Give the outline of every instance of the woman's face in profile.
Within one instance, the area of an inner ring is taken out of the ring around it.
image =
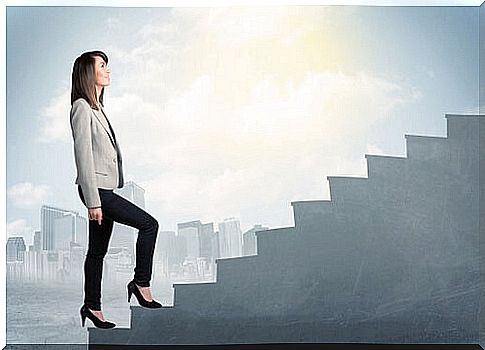
[[[95,56],[95,84],[100,87],[108,86],[110,83],[110,70],[107,66],[106,62],[100,57],[99,56]]]

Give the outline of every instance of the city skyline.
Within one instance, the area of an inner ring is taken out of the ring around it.
[[[42,231],[41,224],[38,228],[34,228],[30,237],[24,235],[19,233],[12,232],[7,238],[20,237],[24,239],[26,246],[35,246],[35,235],[38,231],[42,235]],[[88,230],[88,222],[87,217],[79,214],[79,212],[70,209],[64,208],[58,208],[54,207],[44,204],[42,204],[38,212],[42,212],[43,208],[52,209],[56,211],[60,211],[65,212],[62,216],[75,214],[86,221],[86,230]],[[136,234],[136,229],[123,225],[116,223],[115,224],[114,230],[119,232],[120,228],[125,229],[125,227],[133,231],[133,242],[135,242]],[[113,236],[110,240],[110,246],[111,246],[118,241],[118,237]],[[195,219],[183,222],[175,223],[179,226],[188,222],[199,221],[196,217]],[[262,225],[258,223],[254,223],[249,230],[250,231],[256,227],[260,227]],[[124,189],[132,183],[134,183],[130,181],[126,183]],[[162,232],[177,232],[175,231],[159,230]],[[224,218],[224,222],[228,219],[233,219],[232,217],[230,218]],[[119,194],[123,192],[118,190],[117,193]],[[241,232],[242,235],[247,232]],[[138,205],[135,200],[134,203]],[[236,217],[235,219],[239,221]],[[131,199],[126,197],[124,198]]]
[[[6,241],[7,263],[7,282],[38,282],[43,283],[51,281],[80,283],[83,272],[83,261],[88,248],[88,220],[77,212],[45,205],[40,207],[41,225],[40,230],[36,230],[31,245],[22,235],[10,236]],[[168,281],[184,279],[215,280],[215,265],[217,259],[255,254],[257,249],[257,240],[254,232],[264,229],[261,225],[254,225],[252,229],[243,233],[240,229],[240,223],[237,218],[231,217],[218,224],[219,231],[214,230],[214,222],[203,223],[199,220],[177,223],[177,231],[161,231],[155,247],[156,251],[154,262],[156,269],[154,280]],[[114,225],[112,236],[117,239],[111,238],[105,260],[106,274],[105,279],[109,282],[119,283],[131,275],[135,266],[135,252],[136,236],[135,229],[125,225]],[[118,194],[138,205],[144,205],[144,189],[130,181],[121,189],[115,190]]]
[[[262,225],[256,224],[248,231],[243,233],[240,229],[240,222],[238,218],[225,218],[224,222],[218,223],[219,231],[214,231],[214,222],[204,223],[197,219],[189,221],[177,223],[177,231],[160,231],[160,235],[169,233],[173,233],[177,236],[184,236],[185,245],[187,246],[186,257],[197,258],[204,256],[212,259],[217,258],[243,255],[243,236],[258,229],[263,229]],[[40,210],[41,224],[39,230],[35,230],[34,235],[29,241],[26,236],[14,234],[7,239],[7,246],[10,239],[21,238],[27,247],[26,251],[32,250],[36,251],[45,250],[53,251],[70,250],[70,242],[74,243],[87,250],[89,223],[87,218],[74,211],[63,208],[58,208],[42,204]],[[124,248],[134,256],[137,230],[125,225],[115,223],[109,245],[110,249]],[[135,204],[144,208],[144,198],[145,190],[132,181],[128,181],[122,189],[116,189],[115,193],[131,201]],[[229,250],[223,249],[224,254],[219,254],[220,246],[225,246],[225,240],[232,236],[233,240],[240,241],[240,245]],[[253,233],[246,244],[251,246],[250,250],[255,250],[255,237]],[[223,231],[220,245],[218,234],[222,226]],[[226,228],[226,224],[236,225],[237,229]],[[156,242],[159,250],[163,251],[166,247],[160,247],[160,242]],[[211,242],[216,238],[217,242]]]

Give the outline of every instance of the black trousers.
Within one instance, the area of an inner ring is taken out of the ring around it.
[[[84,287],[85,296],[84,302],[87,307],[93,310],[101,310],[101,284],[104,258],[107,252],[110,238],[113,229],[114,221],[138,229],[138,237],[136,243],[136,265],[134,269],[134,280],[136,284],[142,287],[149,287],[152,273],[154,249],[159,226],[158,221],[141,208],[110,190],[98,188],[101,202],[102,216],[101,226],[97,220],[89,220],[89,234],[88,248],[85,260],[84,267],[85,282]],[[80,186],[78,184],[78,190],[81,200],[85,205],[85,200]]]

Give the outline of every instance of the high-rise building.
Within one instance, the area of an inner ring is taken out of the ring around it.
[[[261,231],[269,229],[268,227],[263,227],[262,225],[258,224],[256,225],[255,225],[249,230],[244,233],[243,234],[243,255],[253,255],[257,254],[257,241],[255,233],[259,231]]]
[[[174,259],[174,263],[177,265],[181,265],[184,261],[187,256],[187,239],[185,236],[181,236],[177,235],[176,237],[175,235],[175,248],[173,257]]]
[[[55,250],[56,248],[55,219],[63,216],[67,214],[74,215],[79,215],[79,213],[74,211],[66,210],[45,205],[42,205],[41,210],[41,226],[42,250]],[[69,233],[73,234],[74,230],[73,228]],[[61,237],[61,242],[63,239]]]
[[[217,244],[216,236],[214,232],[214,227],[213,223],[207,223],[201,225],[200,230],[200,256],[207,259],[208,262],[214,262],[216,258],[218,258],[216,246]]]
[[[25,242],[23,237],[19,236],[15,236],[13,237],[9,237],[6,244],[6,254],[7,262],[14,261],[23,261],[24,259],[24,253],[26,250]]]
[[[87,247],[81,245],[76,243],[72,243],[70,247],[70,276],[73,281],[82,282],[83,278],[85,256],[87,251]]]
[[[177,253],[176,248],[176,236],[174,231],[160,231],[158,235],[156,243],[154,260],[161,264],[161,273],[165,276],[169,276],[170,272],[172,272],[172,266],[177,262],[175,257]]]
[[[215,254],[214,255],[215,259],[221,258],[220,247],[219,231],[216,231],[214,235],[215,237],[214,242],[214,246],[213,246]]]
[[[70,242],[73,241],[74,231],[74,216],[70,213],[66,213],[65,215],[54,218],[54,233],[53,250],[68,250],[70,246]]]
[[[224,219],[224,222],[218,224],[219,230],[219,239],[220,257],[223,258],[239,256],[242,256],[242,233],[240,227],[240,223],[238,219],[232,217]]]
[[[87,220],[84,216],[76,215],[75,219],[75,223],[74,238],[73,242],[84,248],[88,247],[87,246],[87,239],[88,235],[87,226]]]
[[[33,245],[29,245],[29,250],[25,252],[24,267],[24,280],[31,281],[37,281],[40,279],[40,275],[38,273],[38,267],[40,256],[40,250],[35,250],[35,247]]]
[[[187,246],[186,257],[188,259],[195,259],[200,257],[200,231],[201,223],[198,219],[197,221],[193,221],[181,223],[177,223],[177,236],[185,237]]]
[[[42,250],[42,246],[41,241],[42,243],[41,236],[41,231],[35,231],[34,234],[34,251],[38,251]]]
[[[69,212],[62,216],[54,218],[54,230],[55,234],[54,247],[55,250],[64,250],[66,251],[70,249],[71,242],[79,244],[81,246],[86,247],[87,241],[87,227],[86,218],[82,217],[76,212]]]
[[[213,261],[217,256],[217,250],[215,249],[216,243],[216,237],[214,232],[213,223],[202,224],[200,220],[186,222],[177,224],[177,231],[179,236],[183,236],[186,238],[187,246],[187,259],[203,258],[208,262]]]

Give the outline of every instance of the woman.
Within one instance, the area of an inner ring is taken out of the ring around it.
[[[83,328],[87,316],[98,328],[113,328],[115,324],[105,320],[101,308],[101,284],[103,264],[113,227],[114,221],[139,229],[136,245],[136,266],[134,270],[134,279],[127,284],[129,302],[133,293],[141,306],[149,308],[160,308],[161,304],[154,300],[151,295],[150,286],[154,248],[159,226],[157,220],[139,207],[113,192],[114,189],[124,187],[121,152],[111,125],[103,109],[104,88],[110,84],[110,70],[107,66],[108,60],[106,54],[100,51],[85,52],[75,60],[72,73],[71,107],[70,120],[74,144],[74,151],[77,174],[76,182],[80,198],[84,205],[88,208],[89,226],[89,237],[88,248],[84,265],[85,282],[84,287],[84,304],[80,311]]]

